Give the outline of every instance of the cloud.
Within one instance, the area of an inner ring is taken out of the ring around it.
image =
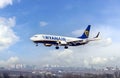
[[[44,21],[40,21],[40,26],[43,27],[48,25],[48,23]]]
[[[6,61],[9,63],[16,63],[19,59],[19,58],[15,56],[16,57],[11,57]]]
[[[81,29],[72,31],[72,34],[76,36],[80,36],[84,31],[85,30],[79,30]]]
[[[8,58],[10,59],[4,60],[0,60],[0,65],[3,66],[7,66],[13,64],[15,64],[19,62],[19,58],[16,56],[12,57]]]
[[[48,65],[46,64],[53,65],[59,65],[64,66],[62,65],[66,66],[70,64],[71,64],[72,61],[71,60],[73,57],[73,51],[68,49],[66,50],[57,50],[59,51],[55,50],[51,50],[48,56],[44,57],[44,60],[42,60],[43,62],[43,64]],[[50,59],[50,57],[51,57],[51,58]]]
[[[116,59],[120,57],[119,54],[119,49],[120,51],[119,47],[115,47],[118,45],[114,45],[102,47],[97,45],[91,46],[91,43],[88,44],[83,46],[75,47],[71,48],[73,47],[68,47],[70,48],[66,50],[62,50],[56,51],[58,50],[50,50],[52,51],[48,52],[48,56],[45,56],[42,61],[42,62],[45,66],[46,64],[49,65],[65,66],[67,67],[71,66],[70,67],[72,66],[73,67],[90,67],[92,66],[97,67],[102,66],[106,67],[104,66],[109,66],[111,65],[116,66],[116,63],[114,63],[118,61]],[[118,63],[117,65],[119,65]]]
[[[0,7],[1,9],[9,5],[12,5],[13,4],[13,0],[0,0]]]
[[[108,62],[108,58],[102,57],[92,57],[88,60],[90,60],[89,63],[92,64],[104,64],[104,63]],[[86,61],[87,61],[87,60],[86,59]]]
[[[9,18],[8,19],[3,17],[0,17],[0,30],[1,28],[0,33],[0,50],[1,50],[5,49],[9,47],[15,43],[19,40],[19,38],[16,34],[15,36],[15,31],[14,33],[13,28],[15,25],[16,24],[15,17]]]
[[[98,57],[100,56],[95,57],[91,56],[92,57],[86,58],[84,60],[84,66],[89,67],[93,66],[96,67],[101,68],[99,67],[109,66],[113,66],[111,65],[116,66],[116,65],[111,64],[114,63],[115,63],[117,58],[113,57]]]

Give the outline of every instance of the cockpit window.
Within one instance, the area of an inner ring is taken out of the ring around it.
[[[33,37],[37,37],[39,36],[35,36]]]

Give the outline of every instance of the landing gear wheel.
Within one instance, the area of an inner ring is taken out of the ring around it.
[[[63,47],[66,49],[68,49],[68,46]]]
[[[59,49],[59,47],[57,46],[54,48]]]

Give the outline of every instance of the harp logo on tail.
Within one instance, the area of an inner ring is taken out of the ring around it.
[[[89,31],[85,30],[87,31],[84,32],[87,37],[89,36]]]

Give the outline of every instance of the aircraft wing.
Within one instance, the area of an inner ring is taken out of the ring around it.
[[[70,46],[76,46],[84,44],[86,42],[83,40],[77,40],[75,41],[71,41],[66,43]]]

